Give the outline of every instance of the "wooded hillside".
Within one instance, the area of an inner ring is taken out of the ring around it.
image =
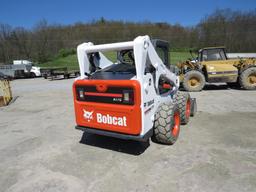
[[[7,24],[0,24],[0,63],[10,63],[15,59],[28,59],[37,62],[45,62],[52,59],[58,55],[64,56],[74,53],[78,44],[90,41],[96,43],[104,43],[131,40],[140,35],[149,35],[153,38],[157,38],[166,40],[170,42],[172,51],[188,51],[190,48],[197,49],[202,47],[223,45],[227,47],[229,52],[256,52],[256,10],[248,12],[240,12],[229,10],[216,10],[214,13],[202,19],[196,26],[190,27],[185,27],[178,24],[144,22],[140,23],[117,21],[108,21],[103,18],[89,23],[76,23],[72,25],[50,25],[44,20],[37,23],[33,29],[26,29],[21,27],[17,28],[13,28]]]

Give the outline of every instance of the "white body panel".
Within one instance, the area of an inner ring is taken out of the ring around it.
[[[32,62],[27,60],[13,60],[13,64],[15,65],[26,64],[32,64]]]
[[[133,41],[121,43],[106,44],[100,45],[94,45],[90,42],[88,43],[84,43],[78,46],[77,51],[80,70],[81,76],[77,79],[86,79],[87,77],[84,73],[90,73],[90,64],[87,53],[100,52],[99,68],[104,68],[108,66],[114,64],[106,58],[103,54],[103,52],[108,51],[117,51],[129,49],[133,49],[136,71],[136,76],[132,78],[140,82],[141,88],[141,102],[142,130],[140,135],[143,135],[149,131],[153,127],[154,119],[156,111],[161,103],[168,102],[172,101],[172,94],[162,95],[161,96],[157,93],[159,81],[159,77],[163,76],[173,83],[172,93],[176,93],[179,87],[179,78],[167,68],[159,57],[153,46],[149,37],[147,36],[139,36]],[[145,74],[146,62],[150,62],[155,69],[155,82],[153,82],[153,76],[150,72]]]
[[[231,59],[242,58],[256,58],[256,53],[227,53],[227,57]]]
[[[35,77],[40,77],[41,76],[40,67],[38,67],[32,66],[31,70],[29,71],[35,74],[37,76]]]

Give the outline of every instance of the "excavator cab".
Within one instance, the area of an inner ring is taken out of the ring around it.
[[[227,60],[226,52],[224,47],[210,47],[212,48],[207,48],[201,49],[199,50],[198,55],[199,62],[206,61],[214,61],[223,60]]]

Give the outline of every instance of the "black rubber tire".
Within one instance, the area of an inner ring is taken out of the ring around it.
[[[184,75],[183,84],[183,86],[186,91],[195,92],[201,91],[204,88],[205,84],[205,78],[203,74],[200,71],[192,70],[188,72]],[[196,87],[191,87],[189,84],[189,80],[193,78],[195,78],[199,80],[200,81],[199,85],[195,86]]]
[[[69,79],[70,77],[70,75],[69,74],[65,74],[64,77],[64,79]]]
[[[186,124],[189,122],[189,119],[191,111],[191,105],[190,94],[187,92],[182,92],[178,91],[175,96],[174,98],[174,102],[177,103],[180,113],[181,120],[181,124],[185,125]]]
[[[194,117],[197,112],[197,103],[196,98],[191,98],[191,103],[190,116],[193,117]]]
[[[178,105],[174,103],[170,103],[166,104],[164,103],[159,106],[155,116],[154,127],[154,134],[153,132],[152,140],[157,142],[163,144],[171,145],[175,143],[179,135],[180,129],[180,113],[178,107]],[[177,122],[175,122],[175,115],[179,116]],[[176,131],[175,135],[174,133],[174,128]]]
[[[253,83],[253,84],[248,81],[248,77],[253,74],[254,75],[256,76],[256,67],[251,67],[247,69],[242,72],[239,77],[239,83],[241,87],[247,90],[256,90],[256,83]]]
[[[31,72],[30,75],[31,78],[35,78],[36,76],[37,75],[33,72]]]
[[[75,77],[79,77],[80,75],[79,71],[78,73],[77,71],[75,74]]]

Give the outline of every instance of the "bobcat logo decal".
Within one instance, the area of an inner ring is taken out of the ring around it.
[[[95,111],[87,111],[83,109],[83,113],[84,111],[83,117],[88,121],[86,122],[90,122],[93,118],[93,112]]]

